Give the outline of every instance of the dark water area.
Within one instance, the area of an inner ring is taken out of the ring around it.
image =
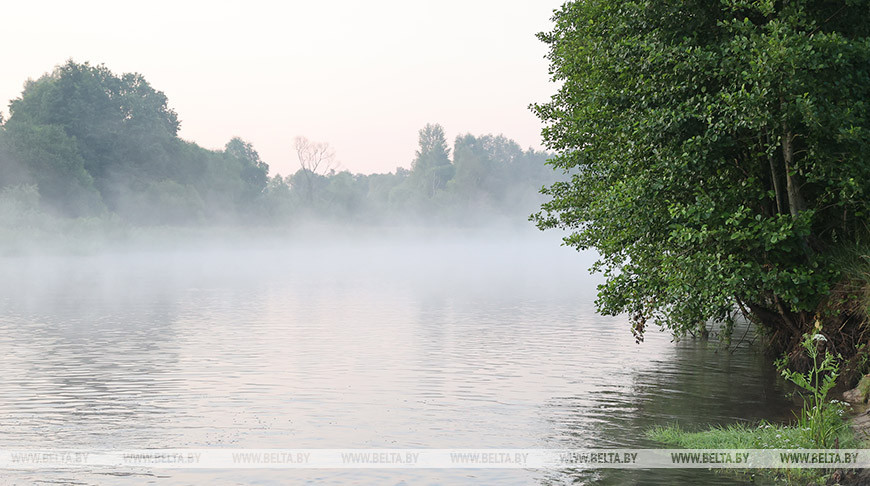
[[[787,419],[792,406],[783,384],[757,346],[728,352],[709,342],[687,339],[674,343],[668,334],[649,330],[645,343],[635,344],[625,318],[602,317],[593,312],[597,278],[586,273],[594,257],[560,247],[553,235],[503,235],[275,242],[255,250],[219,248],[78,256],[4,258],[0,286],[0,448],[612,448],[657,447],[643,436],[649,427],[677,422],[690,430],[742,421]],[[255,469],[173,470],[74,470],[0,471],[0,484],[517,484],[740,484],[740,479],[697,470],[469,470],[455,469],[261,470]]]

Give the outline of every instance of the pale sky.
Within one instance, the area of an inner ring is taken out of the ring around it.
[[[299,168],[292,141],[297,134],[333,145],[342,169],[363,173],[392,171],[398,166],[409,167],[417,145],[417,131],[428,122],[443,124],[450,144],[458,133],[501,133],[527,147],[540,148],[540,123],[527,107],[532,102],[545,101],[556,90],[547,73],[546,48],[533,34],[550,28],[551,13],[563,0],[482,0],[258,1],[233,2],[168,0],[141,2],[95,1],[20,1],[5,2],[0,80],[1,111],[8,116],[8,100],[18,97],[27,78],[37,78],[70,58],[78,62],[103,63],[115,73],[141,72],[153,87],[164,92],[181,119],[181,136],[208,148],[221,148],[235,135],[251,142],[274,173],[288,174]]]

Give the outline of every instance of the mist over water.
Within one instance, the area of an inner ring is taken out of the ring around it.
[[[599,279],[586,271],[595,256],[560,247],[557,234],[518,230],[379,234],[324,230],[290,239],[246,237],[248,243],[183,245],[160,251],[126,250],[79,256],[3,257],[0,285],[0,362],[4,385],[0,390],[0,448],[519,448],[652,447],[642,436],[647,427],[678,421],[689,428],[756,418],[783,418],[791,407],[758,349],[745,349],[732,354],[692,340],[673,344],[667,334],[651,331],[641,346],[634,343],[625,319],[597,316],[593,303]],[[647,482],[666,485],[676,480],[734,483],[735,479],[696,471],[386,470],[91,470],[11,472],[4,480],[24,484],[39,480],[88,484],[142,483],[169,484],[283,484],[303,480],[319,484],[553,484]]]

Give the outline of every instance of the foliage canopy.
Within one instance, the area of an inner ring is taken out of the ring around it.
[[[34,221],[44,213],[43,227],[57,227],[53,217],[119,221],[130,225],[271,224],[306,219],[385,223],[475,224],[501,218],[518,221],[542,201],[535,189],[555,179],[544,163],[548,154],[530,149],[524,150],[506,137],[464,135],[456,139],[453,161],[443,127],[429,123],[419,133],[419,148],[410,170],[399,168],[394,173],[366,175],[340,171],[331,146],[297,137],[295,146],[301,169],[286,177],[269,174],[269,167],[251,143],[234,136],[222,150],[209,150],[178,137],[180,120],[163,93],[151,87],[142,75],[133,73],[117,75],[104,66],[69,61],[37,79],[27,82],[21,96],[10,103],[10,119],[0,121],[0,200],[0,231],[7,222]]]
[[[569,2],[554,14],[555,29],[538,37],[548,45],[552,79],[562,84],[552,99],[533,108],[546,125],[543,134],[548,147],[560,153],[550,162],[571,177],[544,190],[551,198],[533,218],[540,228],[565,228],[571,232],[564,242],[579,249],[596,248],[602,257],[596,267],[608,276],[599,294],[599,309],[608,314],[629,313],[639,337],[651,319],[679,334],[694,331],[711,320],[732,322],[736,308],[760,319],[779,338],[792,343],[818,319],[824,319],[828,295],[840,276],[830,262],[838,247],[865,237],[870,209],[870,47],[869,1],[774,0],[636,0],[632,1],[586,0]]]

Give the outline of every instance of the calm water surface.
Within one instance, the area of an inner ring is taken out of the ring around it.
[[[604,318],[593,313],[596,278],[586,274],[592,258],[558,246],[557,236],[500,234],[495,237],[361,238],[264,245],[263,249],[117,253],[100,256],[2,259],[0,290],[0,448],[517,448],[650,447],[642,432],[653,425],[677,422],[689,428],[763,418],[787,417],[791,404],[757,348],[728,353],[694,340],[672,343],[667,335],[652,330],[643,344],[636,345],[623,318]],[[700,471],[462,470],[92,470],[0,472],[1,484],[461,484],[609,484],[736,483],[735,479]]]

